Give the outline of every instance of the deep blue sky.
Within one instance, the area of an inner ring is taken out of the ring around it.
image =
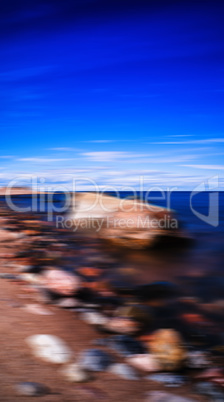
[[[136,185],[139,175],[145,175],[147,185],[176,186],[180,189],[193,188],[205,179],[218,175],[220,188],[224,187],[224,129],[223,125],[224,69],[223,41],[224,35],[224,3],[216,1],[176,1],[56,0],[37,1],[10,0],[2,1],[0,18],[1,48],[0,82],[1,88],[1,129],[0,182],[1,186],[17,175],[32,173],[45,178],[48,183],[69,183],[75,173],[95,179],[99,185]]]

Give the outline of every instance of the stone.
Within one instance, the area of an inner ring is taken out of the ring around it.
[[[24,305],[24,309],[28,312],[33,313],[31,314],[44,315],[53,315],[54,313],[48,310],[37,304],[29,304],[25,306]]]
[[[224,400],[224,393],[215,385],[208,382],[201,382],[197,384],[196,383],[195,390],[196,392],[209,398],[210,401],[215,402],[223,402]]]
[[[139,378],[138,374],[137,373],[133,368],[126,364],[122,363],[114,363],[116,364],[112,364],[109,368],[109,371],[114,374],[115,374],[121,378],[129,380],[138,380]]]
[[[205,380],[209,381],[211,380],[215,380],[217,381],[218,379],[224,382],[224,372],[222,368],[218,367],[212,367],[207,369],[206,369],[195,376],[196,379],[199,380]]]
[[[0,273],[0,279],[4,279],[17,280],[21,280],[21,276],[9,273]]]
[[[39,275],[32,273],[24,273],[20,275],[22,280],[29,283],[34,284],[41,284],[41,277]]]
[[[115,312],[115,316],[134,320],[142,324],[142,325],[147,324],[149,324],[152,320],[152,315],[150,314],[149,307],[147,310],[145,306],[143,306],[135,304],[131,304],[129,305],[125,305],[118,308]]]
[[[168,393],[160,391],[152,391],[147,394],[147,399],[146,397],[145,402],[196,402],[195,400]]]
[[[143,371],[150,372],[156,372],[161,370],[161,367],[155,356],[148,354],[138,354],[127,358],[126,360],[128,364],[137,368]]]
[[[57,300],[55,304],[59,307],[67,309],[66,308],[70,309],[68,308],[75,308],[80,306],[81,304],[77,299],[73,298],[64,297],[66,298],[61,298],[58,300]]]
[[[108,318],[107,318],[103,315],[100,313],[92,311],[88,311],[90,312],[83,312],[80,316],[80,317],[83,321],[92,325],[106,325],[108,321]]]
[[[186,366],[193,369],[201,369],[206,368],[210,365],[209,354],[205,352],[199,351],[190,351],[192,352],[188,352],[187,355]]]
[[[77,363],[73,363],[63,367],[60,371],[60,372],[68,381],[75,382],[85,382],[89,380],[90,378],[90,376],[88,372],[82,367],[78,364]]]
[[[33,352],[36,357],[40,358],[45,361],[57,364],[61,364],[66,363],[70,360],[72,356],[72,352],[68,346],[58,337],[53,335],[43,334],[37,334],[39,335],[34,335],[27,338],[26,339],[27,344],[31,347]]]
[[[106,345],[123,356],[126,357],[133,355],[140,354],[144,354],[146,351],[142,344],[142,343],[127,335],[115,335],[107,339]]]
[[[109,354],[99,349],[90,349],[83,352],[80,359],[80,365],[86,369],[92,371],[101,371],[105,370],[111,365],[113,360],[112,359]]]
[[[186,383],[186,379],[182,376],[180,375],[176,375],[165,373],[159,373],[161,374],[156,374],[145,377],[145,379],[152,381],[158,382],[164,384],[165,386],[172,387],[178,387],[183,385]]]
[[[139,331],[140,327],[139,323],[131,319],[125,318],[116,317],[109,319],[105,327],[107,329],[112,332],[123,334],[134,334]]]
[[[20,239],[24,237],[24,236],[25,235],[20,232],[11,231],[3,229],[0,229],[0,242],[8,242],[10,243],[16,240]]]
[[[78,271],[81,275],[89,277],[98,277],[102,272],[102,270],[98,268],[90,267],[82,267],[78,269]]]
[[[163,370],[167,371],[172,370],[176,370],[182,367],[186,359],[187,354],[185,349],[183,345],[183,341],[179,333],[172,329],[160,329],[152,334],[149,343],[149,349],[152,354],[156,357],[160,364]]]
[[[34,397],[41,396],[51,393],[50,392],[49,388],[42,384],[34,382],[21,382],[16,385],[15,388],[18,394],[24,396],[30,396]]]
[[[81,281],[80,278],[74,275],[64,271],[55,269],[50,270],[46,271],[42,277],[42,284],[48,289],[52,291],[61,295],[67,296],[71,296],[72,295],[79,289],[81,285]]]
[[[170,282],[162,281],[158,281],[156,282],[148,283],[140,285],[137,286],[136,289],[135,293],[138,298],[145,301],[147,300],[164,299],[165,299],[177,296],[178,292],[177,286],[174,284]]]

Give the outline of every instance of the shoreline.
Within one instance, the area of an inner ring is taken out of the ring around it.
[[[152,298],[140,303],[138,297],[142,298],[144,291],[144,275],[136,281],[139,272],[132,273],[126,264],[122,266],[122,261],[118,254],[110,253],[110,248],[104,248],[100,242],[86,236],[74,235],[66,230],[58,230],[51,224],[39,221],[37,216],[23,214],[18,221],[18,215],[1,210],[1,232],[4,231],[5,239],[1,237],[0,248],[1,267],[0,284],[2,294],[0,303],[2,332],[0,337],[3,347],[1,352],[3,365],[8,367],[2,377],[2,393],[5,402],[14,402],[16,398],[22,402],[24,398],[15,394],[14,385],[20,381],[34,381],[42,383],[50,387],[52,394],[42,397],[43,402],[71,402],[75,399],[85,401],[95,398],[113,402],[128,399],[132,402],[145,401],[146,393],[153,390],[162,390],[167,394],[173,394],[180,396],[190,395],[193,401],[204,401],[204,397],[194,394],[190,377],[187,378],[190,383],[176,388],[170,388],[145,379],[147,372],[139,371],[140,379],[136,381],[124,380],[109,372],[93,373],[93,380],[83,384],[71,384],[62,377],[58,367],[35,358],[27,346],[25,340],[29,336],[38,333],[56,335],[66,342],[75,354],[74,358],[75,362],[82,351],[96,347],[93,342],[99,339],[105,340],[121,331],[105,331],[97,326],[83,321],[82,316],[83,311],[99,312],[110,321],[118,315],[117,303],[123,308],[134,298],[141,311],[143,304],[148,309],[157,311],[157,304],[165,309],[164,324],[169,321],[172,329],[172,317],[180,296],[176,296],[176,286],[168,281],[164,288],[159,285],[155,289],[155,281],[146,286],[152,286]],[[154,324],[147,328],[129,335],[146,346],[151,335],[159,324],[156,317]],[[67,281],[67,273],[71,273],[81,281],[81,287],[74,294],[70,293],[73,282]],[[54,273],[55,269],[66,274],[58,281],[49,277],[47,283],[43,281],[46,272]],[[67,308],[57,303],[62,300],[82,302],[80,307]],[[123,357],[106,348],[98,347],[113,356],[117,363],[126,361]],[[195,330],[195,321],[186,322],[189,329]],[[141,319],[134,314],[130,321],[141,323]],[[125,317],[121,328],[130,331]],[[182,301],[184,310],[189,306],[187,299],[186,304]],[[93,307],[96,296],[98,301],[98,307]],[[153,273],[148,272],[152,282]],[[141,291],[134,296],[135,289]],[[135,257],[143,255],[138,252]],[[194,310],[194,303],[190,308]],[[173,371],[167,372],[173,375]],[[156,277],[158,282],[158,271]]]

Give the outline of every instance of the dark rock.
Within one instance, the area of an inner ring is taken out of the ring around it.
[[[30,396],[34,397],[41,396],[51,393],[50,392],[49,388],[42,384],[34,382],[22,382],[16,385],[16,390],[18,394],[25,396]]]
[[[22,278],[18,275],[7,273],[0,273],[0,279],[4,279],[17,280],[21,279]]]
[[[155,374],[145,377],[145,379],[161,383],[169,387],[178,387],[183,385],[186,383],[186,379],[182,376],[180,375],[176,375],[165,373],[161,373],[159,374]]]
[[[126,364],[120,363],[114,363],[116,364],[112,364],[109,368],[109,371],[114,374],[115,374],[121,378],[123,378],[129,380],[138,380],[139,376],[138,376],[136,371],[133,368]]]
[[[147,394],[147,399],[146,397],[145,402],[196,402],[195,400],[175,395],[160,391],[151,391],[151,392]]]
[[[111,365],[113,361],[111,357],[105,352],[101,350],[97,349],[91,349],[84,351],[81,356],[80,362],[81,366],[91,371],[102,371],[106,369]]]
[[[197,393],[204,395],[212,399],[209,399],[213,402],[223,402],[224,400],[224,394],[219,388],[212,384],[208,382],[199,382],[201,383],[196,384],[195,389]]]
[[[106,340],[106,342],[109,347],[123,356],[127,357],[132,355],[145,353],[146,351],[142,343],[136,340],[130,336],[124,335],[116,335]]]
[[[144,301],[156,299],[162,299],[167,298],[174,297],[178,295],[178,289],[176,285],[172,283],[163,281],[159,281],[153,283],[145,284],[137,286],[135,290],[135,294],[138,299]]]

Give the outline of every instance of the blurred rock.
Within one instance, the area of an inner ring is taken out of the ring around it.
[[[26,341],[31,348],[35,356],[45,361],[57,364],[62,364],[67,362],[71,359],[72,355],[72,351],[68,347],[60,338],[53,335],[41,334],[37,334],[39,335],[34,335],[27,338],[26,337]]]
[[[135,292],[136,296],[141,300],[146,301],[146,300],[165,299],[178,296],[179,291],[176,285],[170,282],[162,281],[158,281],[156,282],[148,283],[140,285],[137,286]]]
[[[55,304],[59,307],[67,309],[72,308],[78,307],[82,305],[81,304],[77,299],[69,297],[64,297],[66,298],[61,298],[58,300],[57,300]]]
[[[195,400],[188,398],[182,397],[177,395],[171,394],[165,392],[159,391],[153,391],[149,392],[145,400],[145,402],[196,402]]]
[[[113,364],[109,367],[109,371],[112,373],[117,375],[118,377],[129,380],[138,380],[139,378],[138,374],[137,373],[133,368],[126,364],[120,363],[115,363],[117,364]]]
[[[193,369],[202,369],[207,367],[210,365],[209,354],[205,352],[201,351],[190,351],[192,352],[188,352],[186,358],[186,366]]]
[[[210,401],[215,402],[223,402],[224,400],[224,393],[215,385],[208,382],[201,382],[197,384],[196,383],[195,390],[196,392],[209,398]]]
[[[24,237],[24,234],[20,232],[6,230],[4,229],[0,229],[0,242],[11,242],[20,239]]]
[[[87,312],[83,312],[80,316],[80,317],[83,321],[92,325],[106,325],[109,319],[100,313],[92,311]]]
[[[167,371],[172,370],[176,370],[182,367],[186,359],[186,351],[183,345],[183,341],[179,333],[172,329],[160,329],[152,334],[151,339],[149,342],[149,349],[151,353],[155,355],[159,362],[163,370]]]
[[[159,373],[161,374],[156,374],[145,377],[145,379],[161,383],[166,386],[171,387],[178,387],[183,385],[186,383],[186,379],[182,376],[180,375],[176,375],[165,373]]]
[[[29,312],[33,314],[42,315],[53,315],[54,313],[48,310],[37,304],[27,304],[29,305],[25,305],[24,308],[27,312]]]
[[[148,354],[136,354],[138,355],[134,355],[126,359],[127,363],[143,371],[150,372],[154,372],[161,371],[161,367],[158,361],[155,357],[155,356]]]
[[[112,332],[123,334],[134,334],[139,331],[140,327],[139,323],[136,322],[136,321],[126,318],[114,317],[109,320],[105,326],[106,329]]]
[[[63,367],[60,371],[60,372],[68,381],[75,382],[85,382],[89,380],[91,378],[88,372],[82,367],[78,364],[76,363],[72,363],[74,364],[67,365]]]
[[[34,382],[21,382],[16,385],[15,388],[18,394],[22,396],[29,396],[36,397],[45,395],[50,393],[50,392],[49,388],[42,384]]]
[[[130,356],[138,354],[144,354],[146,351],[141,342],[140,342],[136,340],[130,336],[124,335],[116,335],[106,340],[106,345],[123,356],[127,357]]]
[[[149,309],[148,307],[148,309],[144,306],[143,306],[136,304],[130,304],[128,305],[122,306],[117,309],[114,313],[116,317],[119,317],[131,319],[136,321],[143,325],[145,325],[149,324],[152,320],[152,315]]]
[[[50,270],[47,270],[42,277],[42,284],[48,289],[52,291],[61,295],[69,296],[74,294],[80,287],[81,283],[80,279],[76,276],[66,272],[65,272],[61,270],[54,269]]]
[[[112,364],[113,360],[110,356],[110,355],[103,351],[99,349],[90,349],[85,351],[81,354],[80,361],[80,365],[86,369],[92,371],[101,371],[105,370]]]

